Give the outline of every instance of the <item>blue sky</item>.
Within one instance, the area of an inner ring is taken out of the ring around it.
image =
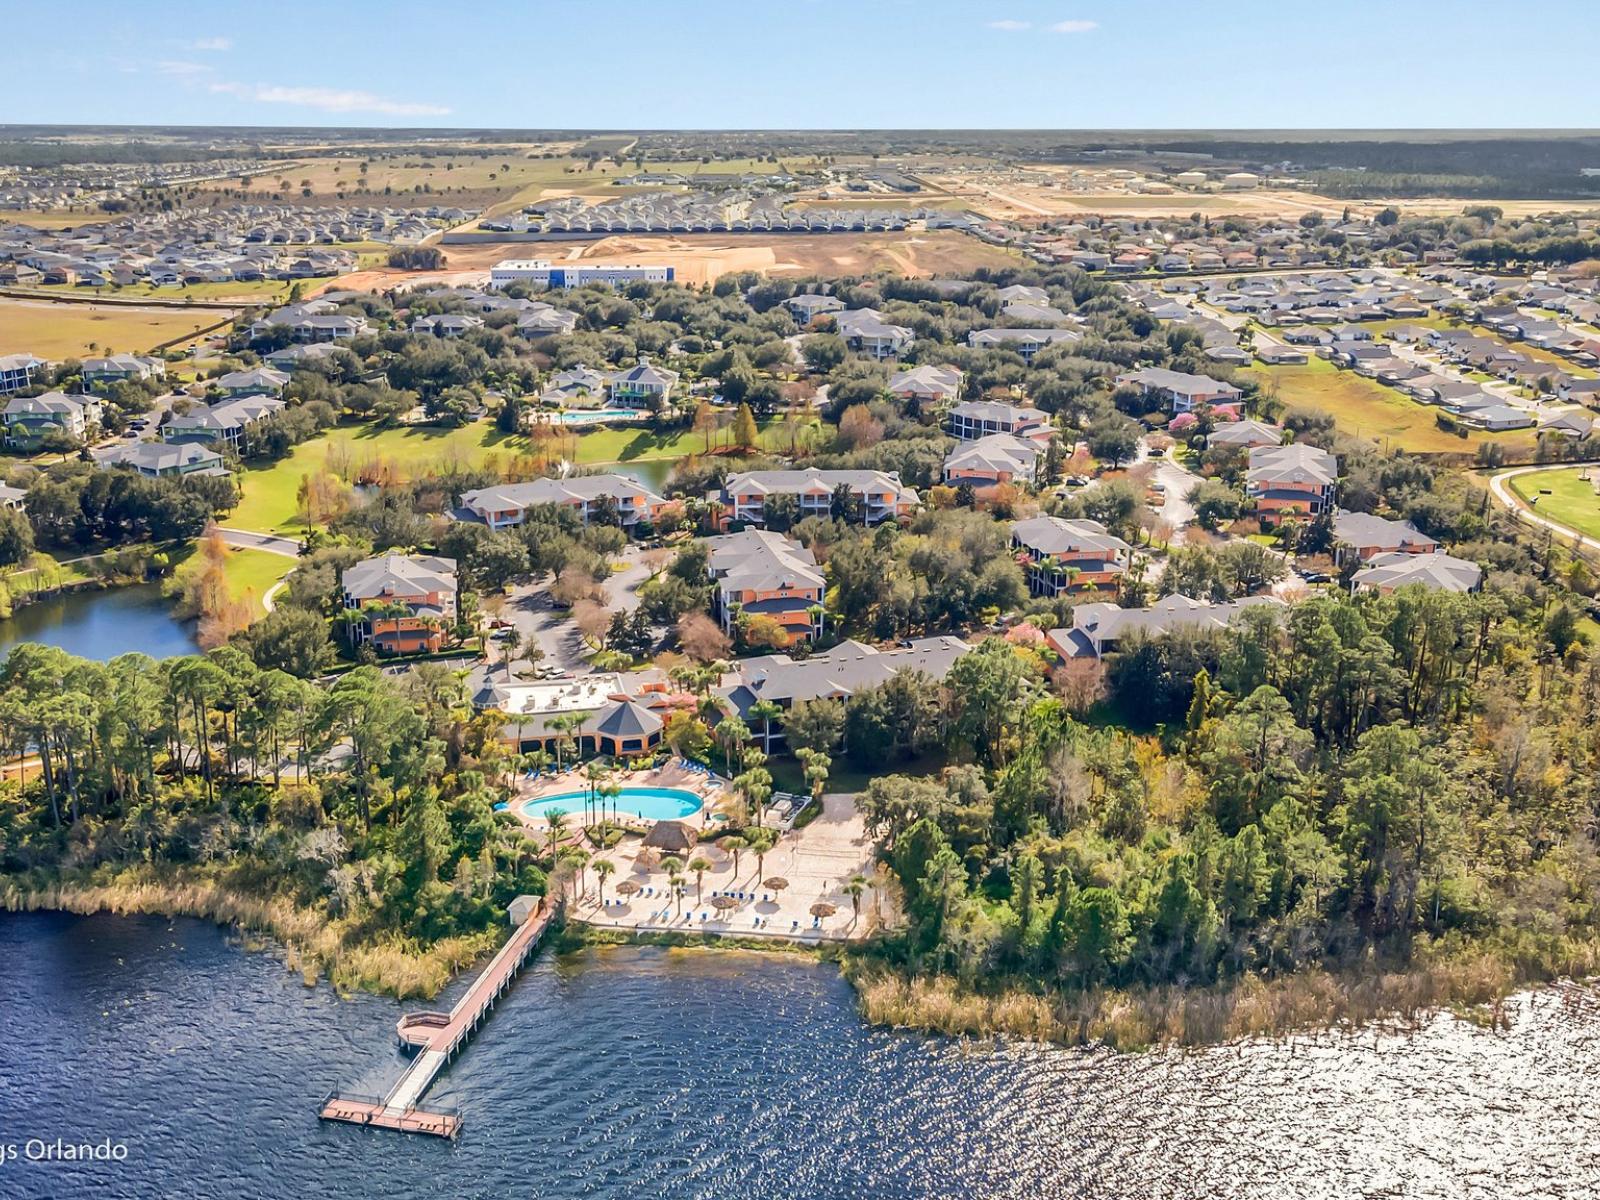
[[[1339,4],[1300,4],[1282,0],[495,0],[378,3],[373,0],[133,0],[4,0],[0,23],[12,48],[0,78],[0,121],[18,123],[341,125],[549,128],[1600,128],[1600,92],[1592,82],[1600,35],[1591,0],[1538,0],[1514,8],[1484,0],[1346,0]],[[1499,54],[1494,38],[1513,30],[1517,45]]]

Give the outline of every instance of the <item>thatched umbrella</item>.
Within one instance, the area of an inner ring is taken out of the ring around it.
[[[812,905],[809,911],[814,917],[825,918],[834,915],[837,911],[835,906],[826,902],[819,902]]]
[[[733,897],[725,895],[719,895],[712,898],[710,902],[711,906],[719,911],[726,911],[738,907],[740,902]]]
[[[654,869],[660,863],[660,855],[653,849],[646,847],[639,850],[634,859],[635,865],[646,871]]]
[[[640,884],[632,880],[624,880],[616,885],[615,892],[620,895],[627,896],[633,895],[640,891]]]
[[[789,886],[789,881],[783,877],[774,876],[764,880],[762,886],[780,892]]]

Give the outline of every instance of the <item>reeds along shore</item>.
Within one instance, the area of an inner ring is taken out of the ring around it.
[[[347,925],[281,898],[248,894],[207,879],[153,879],[124,876],[107,883],[57,882],[34,887],[14,881],[0,882],[0,909],[11,912],[62,911],[83,915],[97,914],[187,916],[238,927],[245,932],[269,936],[283,947],[285,963],[311,986],[324,976],[340,991],[366,990],[403,999],[433,996],[457,973],[499,945],[498,929],[467,937],[452,937],[422,947],[386,934],[369,940]]]
[[[1600,946],[1586,942],[1565,947],[1541,963],[1518,962],[1488,951],[1469,952],[1401,970],[1335,973],[1313,969],[1268,981],[1254,975],[1229,985],[1201,989],[1166,986],[1145,989],[1042,992],[1021,987],[983,992],[963,986],[950,976],[909,976],[879,966],[858,964],[850,971],[864,1017],[873,1023],[957,1036],[1003,1036],[1073,1045],[1102,1045],[1127,1052],[1157,1046],[1204,1046],[1250,1037],[1274,1038],[1326,1029],[1351,1029],[1384,1022],[1414,1029],[1429,1014],[1447,1007],[1496,1026],[1505,1019],[1501,1001],[1519,988],[1563,977],[1588,977],[1600,966]]]

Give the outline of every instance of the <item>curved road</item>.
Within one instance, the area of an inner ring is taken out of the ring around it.
[[[1569,467],[1593,466],[1597,464],[1591,462],[1551,463],[1510,469],[1491,476],[1489,480],[1489,489],[1495,500],[1524,522],[1550,530],[1584,548],[1600,551],[1600,539],[1592,538],[1562,523],[1548,519],[1538,514],[1535,508],[1519,498],[1509,485],[1509,480],[1521,475]]]

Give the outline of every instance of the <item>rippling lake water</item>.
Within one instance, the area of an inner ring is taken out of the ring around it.
[[[536,960],[429,1098],[463,1107],[467,1126],[457,1145],[317,1122],[316,1102],[329,1086],[381,1092],[403,1067],[391,1034],[401,1005],[372,997],[338,1000],[326,986],[307,990],[269,954],[246,954],[212,926],[192,921],[0,914],[0,1146],[32,1138],[126,1142],[125,1163],[0,1165],[0,1197],[456,1197],[846,1198],[1001,1197],[1596,1197],[1600,1186],[1600,996],[1575,986],[1517,998],[1510,1032],[1488,1032],[1442,1015],[1412,1037],[1353,1035],[1138,1056],[1018,1045],[980,1047],[868,1028],[857,1019],[850,990],[834,970],[776,956],[627,949]]]

